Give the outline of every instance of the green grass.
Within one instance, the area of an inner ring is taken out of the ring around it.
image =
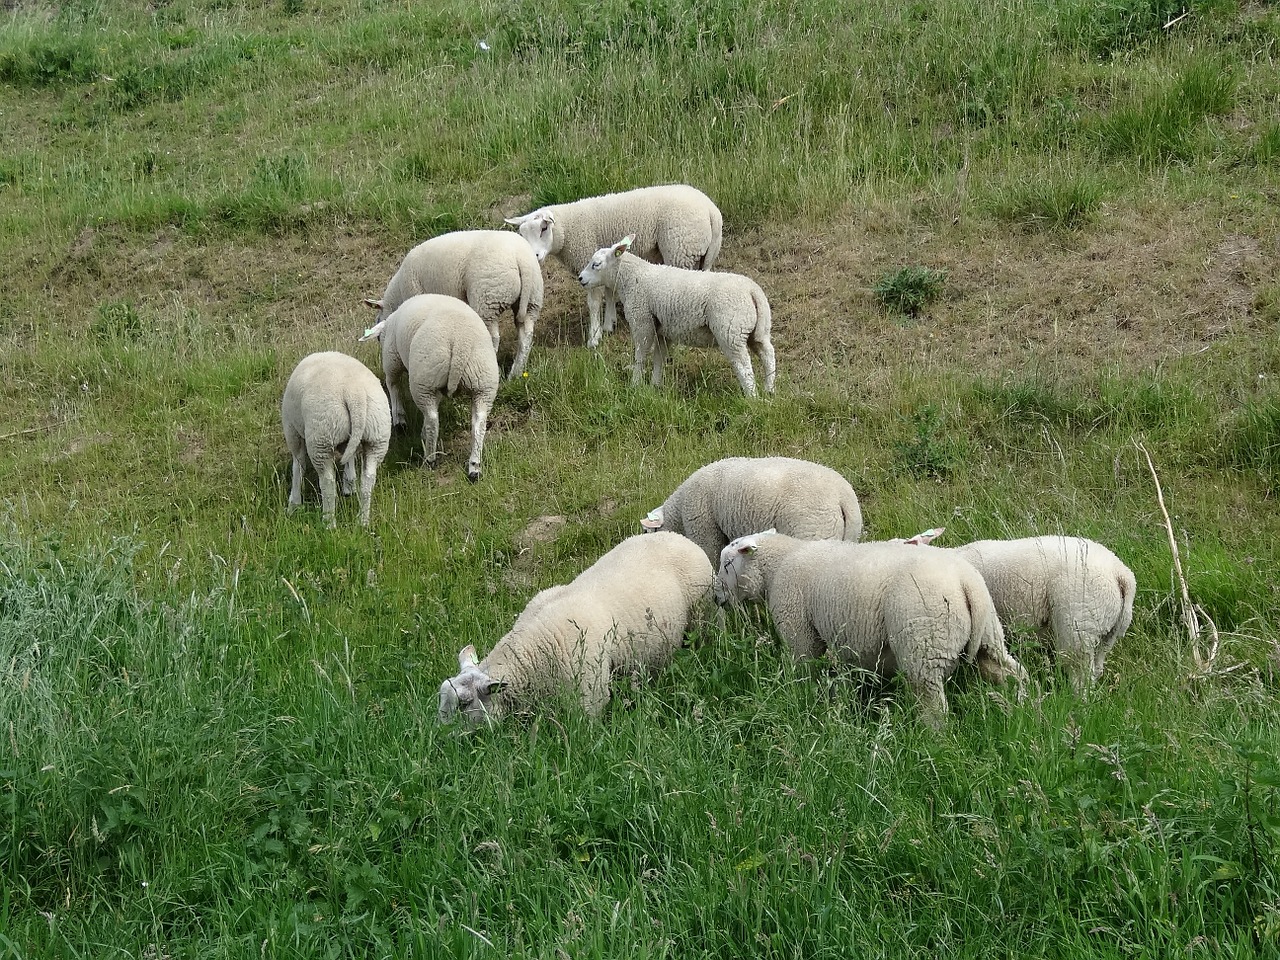
[[[82,2],[21,4],[0,14],[0,404],[0,875],[0,956],[917,957],[1266,956],[1280,952],[1277,471],[1280,296],[1273,278],[1278,14],[1270,5],[1230,2],[837,3],[833,0],[500,0],[393,5],[353,0]],[[618,682],[605,720],[593,724],[565,703],[483,732],[437,726],[436,691],[467,642],[486,652],[538,589],[574,578],[702,463],[742,454],[805,456],[850,477],[874,539],[945,525],[944,543],[1061,532],[1105,541],[1138,575],[1135,621],[1093,697],[1072,693],[1036,636],[1010,636],[1035,682],[1022,703],[961,669],[944,731],[923,724],[905,688],[789,659],[759,612],[702,630],[651,683]],[[359,298],[378,293],[410,244],[448,229],[496,226],[500,216],[604,191],[681,179],[701,186],[726,213],[723,267],[756,276],[773,302],[779,394],[748,402],[717,352],[675,350],[663,390],[629,386],[632,348],[624,331],[587,352],[578,287],[554,266],[526,380],[501,386],[479,482],[465,482],[466,404],[445,402],[440,466],[422,470],[416,433],[395,436],[363,531],[348,499],[328,532],[310,479],[303,511],[285,515],[290,471],[277,416],[283,382],[305,352],[341,348],[378,368]],[[1192,597],[1221,633],[1215,660],[1204,668],[1183,629],[1164,519],[1140,443],[1156,464]],[[529,537],[532,521],[564,517],[553,540]]]

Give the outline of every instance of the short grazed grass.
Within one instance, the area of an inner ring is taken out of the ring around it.
[[[1275,202],[1277,11],[1235,0],[972,4],[749,0],[490,0],[407,5],[341,0],[23,3],[0,11],[0,465],[0,956],[935,957],[1265,956],[1280,950],[1277,474],[1280,415]],[[799,456],[833,465],[854,483],[872,539],[946,526],[944,542],[1062,532],[1104,541],[1132,566],[1140,582],[1134,622],[1094,696],[1073,694],[1036,636],[1014,629],[1009,642],[1035,679],[1023,702],[960,670],[946,729],[932,732],[900,686],[789,660],[758,611],[694,634],[668,671],[641,685],[620,677],[605,721],[592,724],[565,704],[480,732],[437,726],[436,689],[467,642],[487,651],[538,589],[575,577],[702,463],[742,454]],[[378,294],[408,246],[429,236],[591,193],[677,179],[701,186],[726,213],[723,267],[757,277],[773,303],[779,394],[748,402],[718,353],[677,349],[663,390],[630,386],[626,330],[588,352],[578,284],[554,263],[527,379],[501,386],[478,485],[464,481],[467,410],[445,403],[441,465],[424,471],[415,432],[394,438],[365,532],[344,500],[334,532],[323,529],[313,482],[303,511],[285,516],[289,468],[277,417],[283,381],[305,352],[342,348],[378,369],[360,297]],[[1216,653],[1186,637],[1163,517],[1141,446],[1154,458],[1192,597],[1220,632]],[[910,323],[881,304],[876,284],[921,264],[947,281]]]

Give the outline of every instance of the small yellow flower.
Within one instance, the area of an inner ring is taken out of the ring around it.
[[[526,379],[529,377],[529,373],[525,370],[522,374],[522,378]]]

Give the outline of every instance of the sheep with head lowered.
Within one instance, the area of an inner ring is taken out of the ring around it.
[[[633,253],[647,260],[690,269],[711,270],[722,245],[723,223],[721,213],[713,201],[698,189],[681,183],[647,187],[586,198],[569,203],[545,206],[524,215],[505,219],[530,243],[540,262],[550,255],[558,258],[575,276],[584,268],[597,249],[623,236],[634,236]],[[587,289],[589,320],[587,345],[594,348],[600,343],[601,331],[612,332],[616,322],[616,299],[608,290],[596,287]]]
[[[632,378],[634,384],[642,382],[646,362],[652,357],[652,385],[660,386],[669,343],[717,347],[728,359],[745,395],[755,397],[756,389],[751,354],[761,362],[764,392],[773,393],[776,369],[775,352],[771,342],[771,309],[765,294],[755,281],[740,274],[698,271],[652,264],[628,252],[633,240],[629,236],[614,244],[597,250],[579,276],[581,283],[589,288],[604,286],[615,292],[627,315],[636,354]]]
[[[281,410],[283,430],[293,461],[289,510],[294,510],[302,503],[302,482],[307,458],[319,475],[324,522],[330,527],[336,526],[336,491],[335,464],[343,466],[342,493],[351,494],[355,482],[355,457],[362,454],[363,472],[359,495],[361,525],[369,525],[372,490],[376,481],[377,470],[389,447],[391,424],[388,401],[376,376],[358,360],[340,352],[319,352],[303,357],[292,373],[285,388]]]
[[[487,325],[496,354],[500,340],[500,316],[510,309],[517,333],[517,348],[508,376],[514,378],[523,372],[532,343],[534,331],[544,300],[544,282],[539,260],[529,243],[511,232],[499,230],[474,230],[445,233],[420,243],[407,254],[379,299],[364,302],[378,310],[377,322],[381,322],[410,297],[420,294],[441,294],[464,300]]]
[[[406,380],[413,400],[423,414],[422,437],[424,461],[429,467],[436,462],[440,401],[461,389],[472,395],[472,445],[466,472],[472,483],[481,477],[480,465],[489,414],[501,382],[496,356],[484,325],[478,314],[462,301],[445,295],[422,294],[411,297],[360,339],[376,336],[381,340],[384,373],[390,398],[391,418],[397,426],[406,422],[401,391]]]
[[[859,502],[851,485],[840,473],[826,466],[790,457],[729,457],[700,467],[676,488],[661,506],[650,512],[641,522],[645,530],[669,530],[683,534],[703,548],[712,564],[718,564],[723,548],[735,538],[766,529],[806,540],[832,539],[858,541],[863,527]]]
[[[1078,690],[1084,690],[1102,677],[1107,655],[1131,625],[1137,581],[1131,569],[1104,545],[1083,537],[1050,535],[1007,540],[991,539],[971,542],[948,549],[972,564],[984,578],[1003,624],[1024,624],[1050,637],[1054,654]],[[927,544],[943,532],[941,527],[910,538],[907,543]]]
[[[1012,678],[1024,685],[1027,673],[1006,649],[1002,628],[990,595],[980,575],[969,563],[949,552],[928,547],[882,542],[858,544],[832,540],[804,541],[769,531],[736,539],[724,548],[714,585],[716,602],[764,601],[780,634],[797,657],[803,659],[829,654],[834,660],[885,676],[901,674],[917,696],[925,718],[936,726],[948,712],[944,684],[964,659],[975,663],[984,679],[997,684]]]
[[[599,717],[610,700],[609,681],[614,674],[652,672],[665,668],[679,647],[691,618],[700,618],[699,606],[707,602],[714,572],[702,551],[688,539],[673,533],[633,536],[615,546],[569,584],[552,587],[537,594],[486,657],[478,661],[473,645],[459,652],[459,673],[440,686],[439,717],[444,723],[459,715],[471,723],[494,720],[513,710],[532,707],[565,691],[575,694],[588,716]]]

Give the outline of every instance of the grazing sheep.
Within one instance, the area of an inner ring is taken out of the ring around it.
[[[962,656],[975,662],[983,678],[999,684],[1011,677],[1025,683],[1026,672],[1006,650],[1000,621],[982,578],[970,564],[948,551],[899,544],[801,540],[769,532],[736,539],[724,548],[714,586],[716,601],[764,600],[779,632],[797,657],[810,658],[829,652],[839,660],[885,676],[900,672],[918,697],[925,715],[931,723],[939,724],[948,709],[943,684],[954,673]]]
[[[381,299],[364,302],[377,309],[380,322],[411,296],[428,293],[452,296],[467,302],[488,326],[495,354],[500,342],[499,318],[507,309],[512,312],[519,342],[508,377],[518,377],[523,371],[531,346],[535,326],[543,304],[544,282],[539,261],[529,243],[509,231],[472,230],[446,233],[421,243],[410,251],[388,284]]]
[[[505,219],[529,242],[541,262],[549,254],[557,258],[577,276],[599,248],[629,234],[635,237],[632,252],[647,260],[690,269],[712,270],[722,244],[722,215],[707,195],[690,186],[676,184],[650,187],[587,198],[570,203],[547,206],[518,217]],[[616,301],[611,292],[601,288],[588,288],[589,328],[587,346],[596,347],[601,339],[601,309],[604,305],[603,329],[611,333],[616,323]]]
[[[435,294],[422,294],[409,298],[389,317],[380,333],[384,341],[384,369],[391,384],[394,370],[397,378],[407,375],[411,397],[423,413],[422,439],[425,464],[435,465],[439,424],[439,401],[445,396],[452,396],[461,388],[472,394],[472,446],[467,467],[467,478],[474,483],[481,475],[480,463],[489,413],[496,397],[500,379],[496,357],[482,319],[467,304],[454,298]],[[392,363],[403,363],[404,374],[399,373],[400,368]]]
[[[439,720],[446,722],[459,712],[471,723],[497,718],[516,708],[532,706],[562,690],[576,690],[587,714],[598,718],[610,700],[609,681],[613,673],[661,670],[670,661],[697,606],[705,601],[714,576],[711,566],[697,546],[678,534],[664,533],[653,536],[636,535],[617,545],[567,585],[556,586],[535,595],[510,630],[478,664],[473,645],[459,652],[459,674],[440,685]]]
[[[357,453],[363,454],[363,473],[360,491],[360,523],[369,525],[371,500],[378,466],[387,453],[392,425],[388,403],[377,377],[356,358],[337,352],[319,352],[304,357],[294,369],[285,388],[281,410],[285,439],[293,458],[290,512],[301,504],[305,452],[319,476],[324,521],[329,528],[336,525],[335,463],[343,465],[342,493],[351,494],[355,479],[355,460]]]
[[[1085,538],[1052,535],[1008,540],[981,540],[949,549],[972,564],[983,577],[1004,625],[1025,624],[1050,636],[1055,655],[1066,670],[1077,690],[1082,691],[1102,677],[1107,655],[1131,624],[1136,586],[1136,576],[1114,553],[1101,544]],[[903,542],[926,545],[946,528],[935,528]]]
[[[660,386],[669,342],[718,347],[729,360],[745,395],[755,397],[756,391],[750,353],[754,352],[762,363],[765,393],[774,392],[775,356],[770,338],[771,310],[767,299],[757,282],[739,274],[695,271],[649,263],[628,252],[633,238],[597,250],[578,278],[588,288],[604,286],[614,290],[627,315],[635,347],[633,383],[641,383],[645,362],[652,353],[652,385]]]
[[[684,534],[703,548],[712,564],[718,564],[722,550],[731,540],[769,527],[783,534],[805,540],[829,539],[858,541],[863,526],[858,498],[848,481],[836,471],[823,465],[787,457],[731,457],[701,467],[682,482],[663,504],[640,522],[647,531],[664,529]]]

